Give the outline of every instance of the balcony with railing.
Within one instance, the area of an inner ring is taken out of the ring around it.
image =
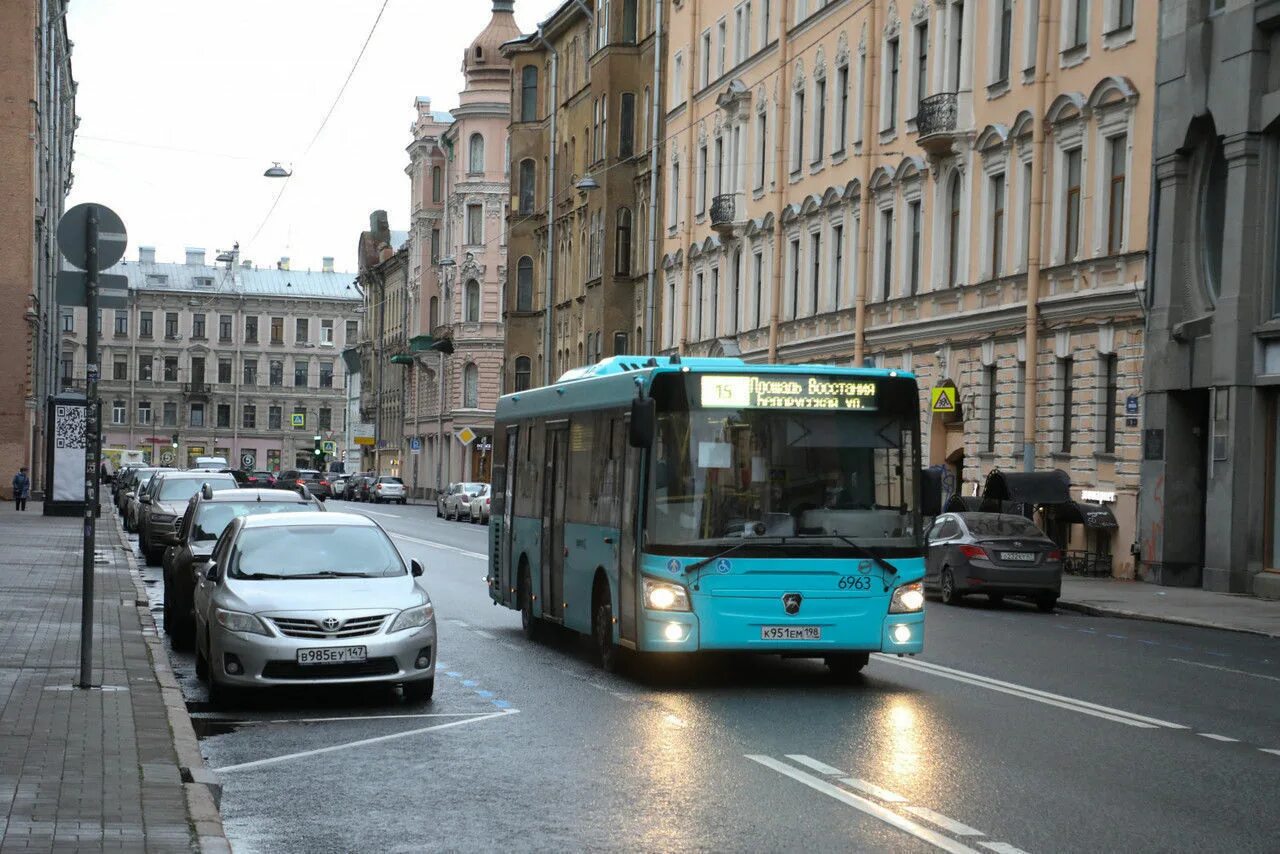
[[[731,232],[738,223],[738,213],[737,194],[730,193],[717,195],[712,198],[710,210],[710,219],[712,227],[722,233]]]
[[[941,154],[949,151],[958,132],[958,95],[953,92],[943,92],[921,99],[916,117],[917,143],[929,153]]]
[[[184,382],[182,385],[182,393],[184,397],[191,399],[206,399],[210,397],[212,389],[210,383],[206,382]]]

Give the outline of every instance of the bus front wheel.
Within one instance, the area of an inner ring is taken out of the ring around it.
[[[613,641],[613,619],[610,592],[607,583],[596,585],[594,600],[593,639],[601,666],[607,672],[617,672],[620,662],[620,651]]]
[[[849,653],[826,656],[825,661],[832,677],[840,681],[851,681],[857,678],[860,673],[869,661],[869,653],[863,652],[861,653]]]

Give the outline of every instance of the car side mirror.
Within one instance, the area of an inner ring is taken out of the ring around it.
[[[418,560],[411,560],[411,573],[413,577],[421,577],[424,573],[424,567]]]
[[[656,416],[656,407],[653,398],[638,398],[632,401],[631,414],[629,426],[629,443],[631,447],[644,449],[652,446],[654,439]]]
[[[151,497],[148,495],[144,495],[140,498],[140,502],[145,505],[151,504]]]
[[[217,583],[219,579],[218,568],[215,563],[210,563],[205,570],[204,576],[206,580],[213,583]]]

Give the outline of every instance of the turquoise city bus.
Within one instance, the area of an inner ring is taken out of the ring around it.
[[[503,396],[496,411],[489,582],[492,600],[521,612],[525,633],[533,638],[548,623],[591,635],[606,669],[616,665],[621,649],[643,653],[733,650],[822,658],[837,675],[857,674],[873,651],[915,655],[923,648],[923,544],[920,505],[920,404],[915,377],[898,371],[807,365],[753,365],[736,358],[616,357],[565,374],[553,385]]]

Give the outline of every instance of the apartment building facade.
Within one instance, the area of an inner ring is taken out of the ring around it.
[[[0,338],[0,359],[6,367],[0,380],[0,458],[9,471],[25,465],[32,474],[34,495],[39,498],[45,487],[45,413],[47,396],[57,392],[60,328],[55,293],[56,273],[62,267],[55,234],[72,181],[76,83],[72,76],[71,47],[66,28],[66,0],[13,0],[0,5],[0,187],[4,188],[5,202],[0,207],[0,313],[11,320],[6,334]],[[7,478],[0,492],[9,495]]]
[[[1155,65],[1155,5],[1119,0],[935,0],[678,2],[673,2],[666,55],[665,236],[660,294],[663,349],[701,354],[740,354],[747,359],[877,365],[914,371],[921,381],[926,464],[938,468],[950,491],[973,495],[992,471],[1063,469],[1071,476],[1073,498],[1109,504],[1119,529],[1094,529],[1054,522],[1054,537],[1120,575],[1133,575],[1139,467],[1146,242]],[[946,387],[959,402],[955,412],[929,414],[931,389]]]
[[[154,248],[140,247],[138,261],[125,260],[108,271],[129,278],[128,306],[101,311],[99,352],[101,375],[98,386],[103,408],[103,449],[108,457],[121,450],[140,450],[154,462],[190,466],[199,455],[218,455],[243,468],[276,470],[314,466],[314,437],[345,447],[346,407],[341,350],[359,338],[361,299],[350,274],[334,272],[329,258],[320,271],[290,270],[286,258],[274,269],[259,269],[238,260],[238,252],[224,253],[225,262],[206,264],[203,249],[187,249],[185,263],[156,263]],[[86,323],[85,308],[62,308],[60,319],[60,385],[83,388]]]
[[[652,185],[652,148],[655,143],[653,89],[657,41],[654,3],[624,2],[569,2],[560,6],[533,32],[503,47],[513,66],[510,160],[509,266],[504,304],[506,343],[503,391],[508,393],[552,381],[566,370],[610,356],[644,350],[650,260],[649,247],[657,187]]]
[[[411,304],[408,282],[408,233],[389,230],[386,212],[379,210],[370,215],[370,229],[361,234],[358,245],[358,279],[364,302],[365,334],[360,351],[360,411],[361,419],[373,426],[373,443],[364,446],[360,469],[398,477],[405,450],[404,424],[406,411],[407,381],[405,362],[413,361],[404,356],[409,335]]]
[[[1276,100],[1277,58],[1280,54],[1280,6],[1251,0],[1200,0],[1161,5],[1158,94],[1160,123],[1155,142],[1158,205],[1146,356],[1146,433],[1142,466],[1144,484],[1140,541],[1143,575],[1160,583],[1280,598],[1280,428],[1280,186],[1280,101]]]

